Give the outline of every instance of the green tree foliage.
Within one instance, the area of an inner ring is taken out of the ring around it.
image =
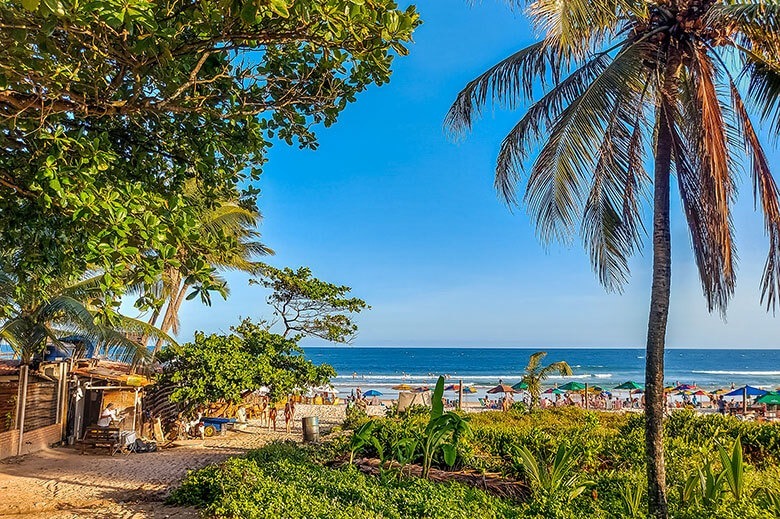
[[[312,276],[311,270],[305,266],[294,270],[289,268],[279,269],[267,266],[262,270],[262,277],[249,281],[273,290],[267,301],[274,309],[274,314],[284,327],[283,336],[287,336],[292,332],[300,337],[311,336],[338,343],[349,343],[357,331],[357,327],[349,314],[357,313],[369,307],[364,301],[358,298],[347,297],[352,288],[322,281]]]
[[[297,387],[301,388],[325,383],[336,373],[328,364],[316,365],[306,359],[296,341],[271,333],[260,325],[253,323],[247,319],[231,329],[232,333],[227,335],[196,333],[193,341],[178,347],[167,347],[158,354],[164,369],[158,383],[177,387],[170,397],[175,402],[185,402],[190,406],[223,399],[230,402],[240,401],[242,392],[268,385],[271,399],[277,399],[292,392]]]
[[[414,7],[400,11],[392,0],[353,1],[349,0],[161,0],[2,0],[0,10],[0,248],[19,249],[25,260],[3,268],[19,277],[34,271],[37,277],[31,289],[46,293],[46,284],[61,276],[75,278],[92,269],[106,273],[101,282],[106,290],[120,291],[129,282],[155,283],[167,267],[186,269],[198,283],[207,282],[213,271],[203,254],[190,255],[183,266],[177,254],[183,244],[196,240],[198,208],[190,206],[181,191],[184,180],[195,178],[211,201],[241,199],[254,211],[255,186],[266,151],[273,139],[315,147],[314,124],[332,125],[342,109],[369,85],[388,82],[393,55],[403,52],[419,19]]]
[[[571,376],[572,372],[571,368],[566,362],[560,361],[544,366],[541,363],[544,358],[547,354],[546,352],[536,352],[530,356],[529,361],[524,371],[521,381],[527,385],[527,390],[531,396],[531,408],[535,407],[538,403],[541,395],[542,385],[543,381],[553,373],[557,373],[563,376]]]

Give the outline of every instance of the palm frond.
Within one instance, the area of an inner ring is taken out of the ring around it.
[[[694,252],[705,297],[710,311],[717,309],[723,314],[734,291],[736,253],[732,237],[733,230],[731,220],[730,207],[734,194],[733,182],[731,176],[734,170],[729,150],[731,146],[727,133],[728,125],[724,112],[728,109],[721,104],[721,97],[715,86],[716,74],[712,62],[703,50],[697,48],[692,51],[695,57],[689,73],[681,76],[679,98],[680,112],[677,117],[675,155],[681,195],[692,238]]]
[[[569,104],[582,95],[591,81],[605,70],[611,59],[608,54],[601,54],[578,68],[557,84],[540,99],[529,107],[525,114],[504,139],[501,145],[497,160],[494,184],[502,199],[508,204],[513,205],[517,203],[516,190],[524,164],[530,153],[536,146],[547,130]]]
[[[542,147],[534,164],[528,181],[525,198],[530,213],[536,224],[538,234],[543,241],[568,241],[576,231],[576,222],[583,209],[587,191],[587,182],[594,168],[597,154],[614,104],[636,98],[636,93],[642,91],[646,83],[646,69],[642,60],[649,45],[635,42],[622,49],[607,67],[589,84],[587,89],[563,111],[549,130],[550,140]]]
[[[591,190],[586,202],[582,218],[581,231],[585,247],[589,251],[592,264],[602,285],[609,291],[621,291],[629,276],[628,259],[641,245],[641,233],[643,229],[640,216],[640,204],[649,178],[644,170],[644,152],[642,139],[643,109],[643,94],[639,93],[636,98],[618,101],[614,109],[598,154],[599,158],[595,168]]]
[[[780,294],[780,194],[770,169],[767,157],[753,126],[744,103],[733,81],[729,84],[731,88],[731,98],[736,118],[744,138],[744,145],[750,161],[750,169],[753,187],[754,201],[760,201],[764,217],[765,230],[769,238],[769,251],[761,284],[761,302],[766,304],[767,310],[776,308]]]
[[[762,120],[769,122],[775,133],[780,132],[780,46],[776,46],[779,51],[771,54],[758,51],[750,51],[745,53],[747,62],[743,72],[749,79],[748,95],[758,110]]]
[[[550,81],[548,75],[552,74],[552,80],[556,81],[560,73],[560,63],[556,51],[543,40],[524,48],[503,60],[472,81],[458,94],[445,119],[445,126],[453,135],[459,135],[469,131],[473,123],[481,114],[482,110],[488,102],[503,103],[512,110],[518,102],[533,97],[535,85],[540,84],[543,89]]]
[[[576,60],[592,53],[593,49],[611,38],[620,25],[620,17],[628,11],[636,16],[636,10],[621,0],[537,0],[530,3],[527,10],[536,31],[542,34],[566,61]]]
[[[535,353],[530,356],[528,363],[525,369],[526,373],[531,373],[535,372],[541,363],[544,358],[548,353],[541,351]]]

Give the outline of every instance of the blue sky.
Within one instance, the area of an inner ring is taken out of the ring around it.
[[[498,144],[520,114],[489,110],[466,140],[454,144],[443,132],[442,121],[452,100],[467,81],[534,38],[521,13],[512,13],[503,1],[489,0],[471,5],[465,1],[434,0],[418,4],[424,23],[416,33],[410,55],[396,60],[391,83],[365,92],[347,109],[334,127],[319,130],[320,148],[314,152],[277,144],[272,150],[261,182],[264,241],[278,252],[269,262],[277,266],[310,266],[319,278],[348,285],[373,308],[357,318],[361,329],[354,345],[392,346],[640,347],[644,345],[650,282],[649,248],[632,262],[632,280],[624,295],[606,294],[598,283],[580,243],[542,247],[524,210],[509,211],[496,197],[491,181]],[[707,313],[690,249],[690,241],[678,207],[673,215],[673,292],[668,342],[671,347],[777,348],[778,319],[766,314],[759,303],[758,286],[767,248],[760,215],[752,211],[752,188],[745,178],[735,215],[740,261],[738,288],[726,322]],[[225,331],[241,317],[270,317],[262,288],[248,286],[245,276],[228,275],[233,295],[207,309],[192,301],[183,306],[181,339],[187,340],[195,330]]]

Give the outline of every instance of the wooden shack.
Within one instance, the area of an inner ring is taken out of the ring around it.
[[[147,376],[134,374],[130,364],[105,360],[90,359],[76,361],[70,373],[70,408],[67,427],[67,440],[70,445],[82,438],[86,427],[96,425],[102,411],[109,403],[113,403],[115,407],[124,417],[119,425],[120,430],[140,433],[143,421],[141,404],[143,388],[152,382]]]
[[[67,364],[62,362],[42,363],[32,368],[15,360],[2,360],[0,364],[0,459],[11,456],[16,456],[31,453],[61,441],[65,422],[65,407],[67,388]]]

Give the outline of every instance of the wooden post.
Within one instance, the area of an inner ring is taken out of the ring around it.
[[[743,416],[746,415],[747,411],[747,387],[746,385],[743,389]]]
[[[585,409],[588,410],[589,408],[589,384],[585,382],[585,393],[584,397],[585,403]]]
[[[21,456],[24,443],[24,425],[26,406],[29,366],[23,363],[20,367],[19,376],[20,394],[17,411],[17,427],[19,436],[17,448],[17,456]]]
[[[458,383],[458,410],[462,410],[463,387],[463,381],[461,378]]]

